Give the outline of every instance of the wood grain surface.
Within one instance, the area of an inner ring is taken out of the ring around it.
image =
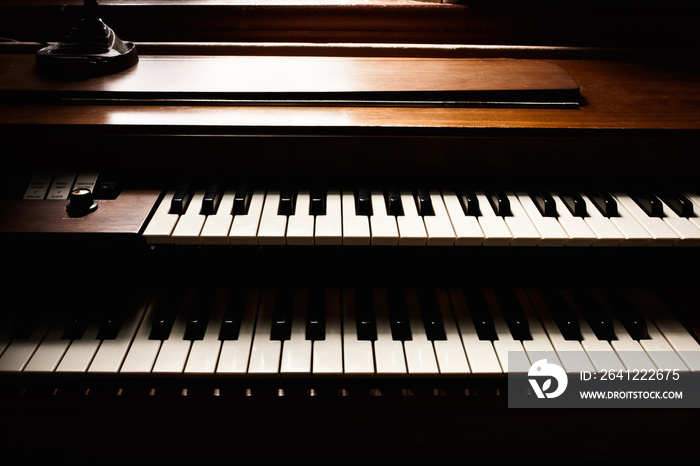
[[[52,102],[12,100],[13,92],[28,88],[59,89],[78,85],[42,81],[34,74],[32,54],[0,55],[0,89],[4,90],[0,125],[107,125],[111,127],[129,126],[248,127],[279,127],[332,128],[345,127],[462,128],[661,129],[694,130],[700,129],[700,78],[697,72],[680,70],[652,64],[606,60],[576,60],[518,61],[520,65],[558,67],[579,86],[583,103],[578,109],[526,108],[453,108],[441,106],[381,108],[347,105],[340,108],[321,104],[300,106],[258,105],[176,105],[151,102],[147,105],[113,102],[109,105],[63,105]],[[157,59],[143,57],[141,63],[123,75],[105,77],[79,84],[81,88],[106,90],[121,86],[136,89],[152,90],[161,84],[161,89],[182,89],[188,93],[219,86],[230,86],[231,81],[210,74],[211,67],[228,66],[226,57],[208,60],[172,57]],[[465,64],[460,60],[430,61],[437,66],[428,73],[410,60],[396,59],[389,61],[400,69],[406,81],[392,78],[385,61],[358,59],[342,62],[349,67],[345,79],[363,77],[353,83],[356,89],[367,89],[369,85],[385,89],[418,88],[407,76],[422,80],[420,86],[454,86],[465,83],[459,75],[441,76],[440,70],[455,69]],[[325,76],[307,82],[297,81],[296,85],[311,89],[339,87]],[[267,58],[287,66],[300,59]],[[326,66],[334,59],[317,59],[307,63]],[[167,77],[174,69],[183,80],[169,81]],[[510,61],[498,61],[506,70]],[[443,76],[439,84],[429,77]],[[155,63],[163,64],[169,71],[156,67]],[[383,76],[376,82],[368,76]],[[269,88],[269,81],[258,85]],[[239,79],[252,83],[249,77]]]

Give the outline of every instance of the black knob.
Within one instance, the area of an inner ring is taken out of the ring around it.
[[[72,191],[69,195],[69,203],[66,208],[67,213],[71,216],[83,216],[96,210],[98,206],[97,202],[95,202],[93,195],[90,189],[84,188],[80,188]]]

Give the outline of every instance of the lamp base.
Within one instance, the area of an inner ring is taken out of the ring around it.
[[[36,71],[47,78],[67,80],[85,79],[119,72],[134,66],[138,61],[138,54],[134,43],[122,41],[100,18],[95,19],[83,19],[80,24],[70,31],[63,42],[50,45],[39,50],[36,54]]]

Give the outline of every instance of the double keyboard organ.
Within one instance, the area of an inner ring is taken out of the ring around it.
[[[0,235],[10,270],[0,324],[0,374],[7,438],[31,452],[36,426],[52,426],[43,441],[70,458],[108,451],[118,458],[224,458],[234,436],[237,458],[324,457],[464,458],[466,445],[476,458],[574,457],[585,434],[590,457],[693,457],[697,414],[691,410],[512,410],[507,408],[508,351],[515,351],[527,364],[546,354],[573,371],[599,367],[676,367],[686,374],[699,370],[694,275],[686,269],[697,260],[699,210],[696,182],[698,137],[696,78],[680,73],[675,86],[666,86],[670,71],[631,61],[555,59],[581,86],[582,102],[565,108],[350,104],[314,102],[258,103],[180,100],[53,97],[40,93],[1,102],[0,132],[8,144],[31,141],[31,157],[18,157],[2,175]],[[144,55],[132,76],[165,59],[173,67],[210,61]],[[71,189],[89,189],[95,200],[82,209],[69,198]],[[105,415],[86,443],[71,441],[99,413]],[[28,56],[0,56],[12,74],[27,68]],[[300,417],[315,425],[309,431],[298,427]],[[272,436],[282,453],[268,452]],[[175,442],[180,451],[163,452]]]

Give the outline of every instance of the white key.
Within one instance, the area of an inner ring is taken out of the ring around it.
[[[663,335],[651,321],[647,319],[647,328],[649,339],[644,339],[640,340],[640,344],[647,353],[658,369],[665,371],[674,370],[685,372],[690,371],[683,361],[668,342]]]
[[[217,290],[216,295],[204,334],[201,340],[193,340],[191,346],[184,370],[185,374],[190,376],[195,375],[210,375],[215,373],[221,347],[221,341],[218,339],[224,312],[225,301],[227,296],[226,292],[222,290]]]
[[[261,190],[256,190],[252,193],[247,213],[234,216],[229,235],[229,240],[232,245],[254,245],[258,244],[258,229],[265,200],[265,192]]]
[[[512,235],[502,216],[497,216],[486,196],[483,192],[477,190],[476,195],[479,202],[479,206],[481,215],[477,219],[484,234],[483,246],[508,246],[512,240]]]
[[[611,341],[611,345],[616,352],[619,358],[628,370],[652,370],[657,368],[638,341],[632,338],[612,310],[608,309],[608,313],[613,324],[615,334],[617,339]]]
[[[49,373],[54,372],[71,343],[69,339],[62,338],[65,329],[64,320],[59,318],[53,325],[41,342],[38,348],[24,368],[22,372],[29,373]]]
[[[576,316],[579,322],[582,336],[581,346],[586,352],[592,364],[598,372],[609,370],[613,371],[624,370],[624,365],[620,360],[615,351],[607,340],[600,340],[595,334],[584,315],[582,313],[576,302],[567,291],[563,291],[565,298],[574,304],[573,309]]]
[[[647,230],[642,226],[626,208],[624,204],[620,203],[616,196],[614,196],[618,202],[618,216],[614,217],[609,217],[611,221],[623,235],[624,239],[620,244],[620,246],[630,246],[635,247],[642,246],[646,246],[651,238],[651,236]]]
[[[312,365],[314,377],[343,376],[343,335],[342,328],[341,295],[339,289],[330,289],[326,291],[326,316],[325,339],[313,341]]]
[[[150,374],[161,346],[161,340],[152,340],[149,338],[154,314],[157,306],[157,302],[163,295],[164,291],[160,290],[149,304],[144,317],[133,340],[119,373],[130,375],[138,375]]]
[[[408,376],[413,377],[435,377],[440,373],[436,359],[436,355],[440,356],[437,350],[437,345],[433,348],[433,343],[427,337],[420,310],[417,296],[415,290],[406,290],[404,293],[408,314],[411,333],[411,339],[403,342],[405,354]]]
[[[28,338],[18,338],[11,341],[0,358],[0,373],[21,373],[30,360],[43,339],[49,331],[53,323],[53,319],[46,316],[41,316],[35,326],[32,330]]]
[[[485,375],[501,375],[503,371],[494,347],[494,345],[491,341],[479,339],[468,307],[461,291],[454,289],[450,289],[449,294],[461,338],[471,372],[474,376]]]
[[[316,216],[315,231],[315,244],[320,245],[340,245],[343,241],[343,222],[341,194],[339,190],[328,190],[326,198],[326,214]]]
[[[504,373],[527,373],[531,364],[526,353],[521,341],[514,339],[505,320],[492,290],[484,290],[484,296],[487,302],[493,318],[494,326],[498,339],[492,343]]]
[[[441,289],[436,290],[436,296],[445,332],[446,340],[434,340],[433,343],[440,373],[444,377],[464,377],[472,373],[469,362],[460,334],[447,290]]]
[[[373,191],[371,195],[372,207],[372,214],[370,218],[371,244],[376,245],[397,245],[399,240],[399,234],[396,217],[388,214],[386,204],[382,191]]]
[[[690,370],[695,372],[700,370],[700,345],[678,320],[674,317],[670,311],[654,292],[647,290],[643,290],[632,290],[635,296],[647,315]]]
[[[249,376],[274,377],[279,375],[280,360],[282,347],[282,342],[271,338],[271,327],[273,312],[272,306],[274,298],[272,290],[266,290],[262,293],[256,326],[251,349],[248,371]]]
[[[374,377],[375,372],[373,346],[371,341],[358,339],[355,309],[355,303],[353,291],[349,289],[342,289],[343,311],[343,354],[345,375],[348,377]]]
[[[672,228],[679,238],[677,242],[674,244],[675,246],[692,247],[700,246],[700,225],[691,221],[691,218],[680,217],[677,213],[662,201],[665,216],[662,219],[668,226]]]
[[[202,244],[209,245],[225,245],[230,244],[229,235],[234,216],[232,214],[233,205],[235,196],[235,190],[228,190],[223,193],[217,210],[214,214],[208,215],[202,228],[200,235]]]
[[[547,247],[560,247],[565,245],[570,238],[559,222],[557,217],[544,217],[541,213],[530,196],[524,192],[516,192],[515,194],[522,207],[540,235],[537,245]]]
[[[455,232],[455,240],[454,244],[457,246],[481,246],[485,238],[477,217],[476,216],[466,215],[462,206],[458,195],[452,191],[443,191],[442,196],[449,216]]]
[[[267,192],[260,220],[258,231],[258,244],[263,245],[282,245],[286,244],[287,216],[278,214],[280,199],[280,192],[275,190]]]
[[[700,228],[700,216],[698,214],[700,207],[700,195],[694,192],[684,192],[687,198],[692,202],[695,215],[694,217],[689,217],[688,219],[690,223],[699,228]]]
[[[370,232],[369,217],[362,215],[357,215],[356,210],[354,193],[351,191],[342,191],[342,198],[343,235],[343,245],[369,245],[371,236]]]
[[[505,193],[510,201],[510,206],[512,215],[503,217],[511,233],[512,237],[510,244],[513,246],[537,246],[541,238],[539,233],[535,227],[520,203],[517,196],[512,192]]]
[[[426,244],[427,240],[427,234],[423,220],[418,213],[414,197],[411,192],[402,191],[400,195],[403,209],[403,215],[397,216],[396,219],[398,225],[399,235],[399,244],[406,246],[421,246]]]
[[[586,222],[583,217],[574,216],[558,195],[556,193],[552,193],[558,215],[558,221],[569,237],[564,246],[576,246],[585,247],[592,246],[597,237]]]
[[[597,237],[593,244],[594,247],[616,247],[621,245],[626,240],[625,236],[610,218],[603,215],[588,197],[583,194],[581,194],[587,206],[587,212],[588,216],[583,219]]]
[[[200,213],[205,192],[204,190],[198,190],[194,192],[185,212],[179,219],[172,233],[173,243],[178,244],[187,244],[192,245],[201,244],[200,234],[207,216]]]
[[[83,373],[87,371],[101,343],[97,337],[99,329],[99,322],[93,320],[90,321],[81,338],[72,341],[70,345],[56,370],[56,373]]]
[[[161,201],[152,218],[144,231],[143,235],[147,243],[152,244],[167,244],[173,242],[172,233],[180,216],[177,214],[170,214],[170,208],[171,202],[175,194],[174,190],[167,192]]]
[[[289,216],[286,236],[288,245],[314,245],[314,236],[315,218],[310,212],[310,192],[307,190],[300,190],[297,194],[295,209],[295,213]]]
[[[246,376],[248,372],[248,368],[259,304],[260,290],[252,289],[248,293],[242,316],[238,338],[233,340],[223,340],[221,350],[217,366],[217,374],[229,376]]]
[[[580,373],[584,371],[594,372],[595,368],[589,359],[587,354],[578,340],[569,340],[565,339],[556,323],[552,313],[558,311],[555,309],[550,309],[542,298],[538,290],[528,290],[528,295],[547,335],[562,364],[563,369],[568,373]]]
[[[429,194],[435,215],[424,215],[423,218],[428,236],[427,245],[432,246],[449,246],[454,244],[455,238],[455,233],[440,192],[436,190],[431,190]]]
[[[685,372],[689,370],[682,360],[651,320],[640,311],[645,321],[649,339],[640,339],[639,344],[644,349],[651,360],[653,361],[657,368],[665,371],[674,370]],[[635,294],[631,294],[631,298],[634,299]]]
[[[541,359],[546,359],[548,363],[554,363],[560,365],[563,369],[563,365],[558,356],[538,318],[525,290],[517,289],[514,292],[519,302],[528,321],[531,338],[531,340],[523,340],[522,344],[529,357],[531,364]]]
[[[88,373],[97,374],[114,374],[118,373],[127,354],[141,322],[145,315],[148,304],[149,298],[146,293],[140,293],[133,304],[127,309],[123,309],[126,314],[123,322],[115,338],[108,340],[103,340],[93,360],[88,369]]]
[[[167,340],[163,341],[152,371],[155,374],[180,374],[183,372],[191,346],[191,341],[184,338],[186,329],[187,315],[196,294],[194,290],[188,290],[185,295],[176,315]]]
[[[651,237],[647,244],[650,246],[673,246],[678,240],[678,235],[674,230],[659,217],[649,217],[630,196],[624,193],[616,192],[612,194],[617,199],[618,203],[623,205],[626,210],[646,229]]]
[[[306,339],[306,311],[308,302],[307,297],[307,290],[297,290],[296,293],[291,328],[290,339],[283,342],[280,369],[280,376],[310,377],[311,373],[312,355],[312,341]]]
[[[619,339],[611,342],[612,347],[616,352],[618,356],[628,370],[655,370],[656,366],[641,346],[638,341],[632,339],[626,332],[621,323],[615,322],[615,332]]]
[[[405,377],[407,372],[406,363],[402,342],[394,340],[392,335],[389,318],[386,296],[383,290],[375,290],[374,294],[375,304],[377,338],[374,344],[374,348],[376,372],[376,377]]]

